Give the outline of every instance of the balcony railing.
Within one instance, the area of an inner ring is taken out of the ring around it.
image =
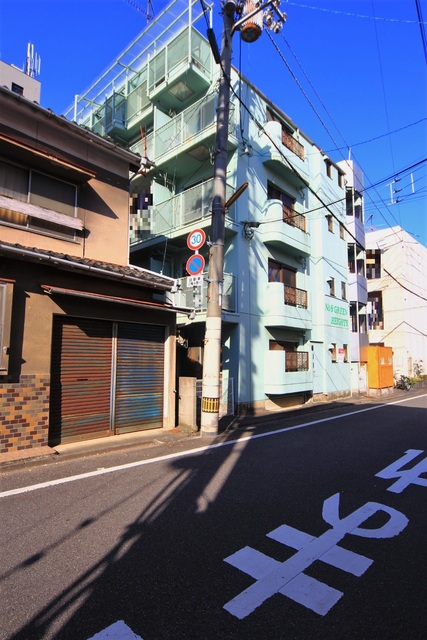
[[[304,352],[298,351],[294,352],[286,351],[285,360],[285,368],[286,372],[309,371],[309,352]]]
[[[301,160],[304,160],[304,146],[297,140],[288,132],[282,128],[282,144],[287,148],[297,155]]]
[[[282,205],[283,213],[283,221],[291,226],[295,227],[305,232],[306,230],[306,221],[305,216],[296,212],[293,208],[286,205]]]
[[[308,308],[308,300],[307,291],[296,288],[291,286],[285,285],[284,289],[285,291],[285,304],[306,309]]]
[[[187,30],[183,31],[179,36],[170,42],[149,61],[148,92],[152,92],[181,65],[187,65],[190,60],[192,62],[207,75],[210,73],[210,50],[209,45],[198,32],[192,29],[191,32],[191,47],[189,50],[189,39]]]
[[[153,154],[152,160],[157,160],[162,156],[191,141],[211,127],[215,133],[216,115],[216,95],[212,95],[192,105],[176,116],[169,122],[147,136],[147,147],[151,149]],[[231,116],[230,124],[231,130],[233,127],[233,119]],[[133,151],[139,151],[135,147]]]
[[[195,287],[187,285],[187,277],[177,279],[179,290],[177,305],[193,308],[196,314],[201,314],[206,313],[207,307],[207,291],[208,283],[204,279],[202,287]],[[236,302],[236,277],[232,274],[224,273],[222,301],[222,310],[226,312],[232,313],[236,312],[237,307]]]
[[[170,234],[179,231],[190,224],[202,223],[209,218],[213,195],[213,178],[192,187],[162,202],[155,204],[151,212],[143,210],[132,217],[132,227],[130,231],[130,244],[145,241],[157,236]],[[234,206],[227,210],[227,218],[234,219]],[[227,186],[227,198],[233,193],[233,187]]]

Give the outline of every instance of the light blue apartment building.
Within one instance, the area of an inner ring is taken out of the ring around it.
[[[231,101],[228,143],[227,198],[248,182],[243,194],[225,211],[224,280],[222,302],[221,366],[224,402],[222,412],[226,412],[227,398],[235,403],[234,410],[259,412],[349,395],[358,381],[358,349],[352,349],[348,261],[348,243],[354,243],[346,230],[349,210],[348,175],[354,168],[333,162],[285,113],[286,105],[276,105],[233,67],[231,78]],[[205,330],[207,285],[219,71],[206,36],[206,21],[201,19],[200,3],[174,0],[85,92],[76,98],[74,107],[67,116],[101,135],[108,136],[142,155],[141,170],[131,181],[130,250],[131,263],[177,278],[176,304],[195,309],[190,323],[187,315],[178,316],[177,339],[177,376],[201,378]],[[186,263],[194,252],[186,244],[190,233],[198,228],[206,232],[207,242],[197,250],[205,262],[203,278],[188,278]]]

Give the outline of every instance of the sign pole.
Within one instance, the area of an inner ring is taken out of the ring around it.
[[[236,6],[233,1],[223,4],[223,31],[221,57],[221,72],[218,98],[215,160],[214,165],[214,186],[212,210],[211,243],[209,254],[209,262],[206,328],[204,344],[201,416],[201,435],[216,435],[218,431],[220,396],[220,371],[223,269],[224,255],[226,184],[226,175],[228,155],[227,149],[229,114],[229,86],[231,69],[232,31]]]
[[[236,0],[227,0],[222,3],[223,21],[222,47],[219,61],[221,66],[217,113],[216,142],[214,166],[214,183],[212,208],[211,241],[209,256],[206,327],[204,343],[201,418],[201,435],[217,435],[219,428],[219,415],[221,384],[221,374],[220,367],[223,278],[226,198],[226,180],[228,156],[228,138],[232,45],[232,36],[235,30],[240,29],[242,39],[248,42],[254,42],[261,34],[264,18],[276,34],[285,20],[285,15],[278,10],[279,0],[269,0],[263,3],[255,3],[251,0],[243,1],[243,17],[235,22],[234,18],[237,8]],[[268,17],[263,11],[271,8]],[[274,13],[278,15],[278,21],[274,20]]]

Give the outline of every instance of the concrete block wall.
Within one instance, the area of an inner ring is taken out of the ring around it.
[[[50,380],[48,375],[22,375],[18,383],[12,383],[0,384],[0,454],[6,453],[48,445],[49,409]]]

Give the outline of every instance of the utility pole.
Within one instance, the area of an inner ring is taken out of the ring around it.
[[[221,377],[220,373],[222,306],[226,201],[226,181],[228,157],[228,138],[232,45],[232,36],[237,29],[241,29],[241,38],[248,42],[253,42],[261,35],[263,22],[277,33],[287,17],[278,10],[280,0],[270,0],[263,3],[256,0],[245,0],[239,3],[234,0],[226,0],[222,3],[223,15],[223,29],[220,62],[221,66],[217,113],[216,143],[214,165],[214,178],[208,279],[206,328],[204,343],[201,418],[201,435],[218,435],[219,412],[221,392]],[[236,21],[234,16],[239,9],[243,17]],[[278,20],[274,20],[274,13],[278,15]]]

